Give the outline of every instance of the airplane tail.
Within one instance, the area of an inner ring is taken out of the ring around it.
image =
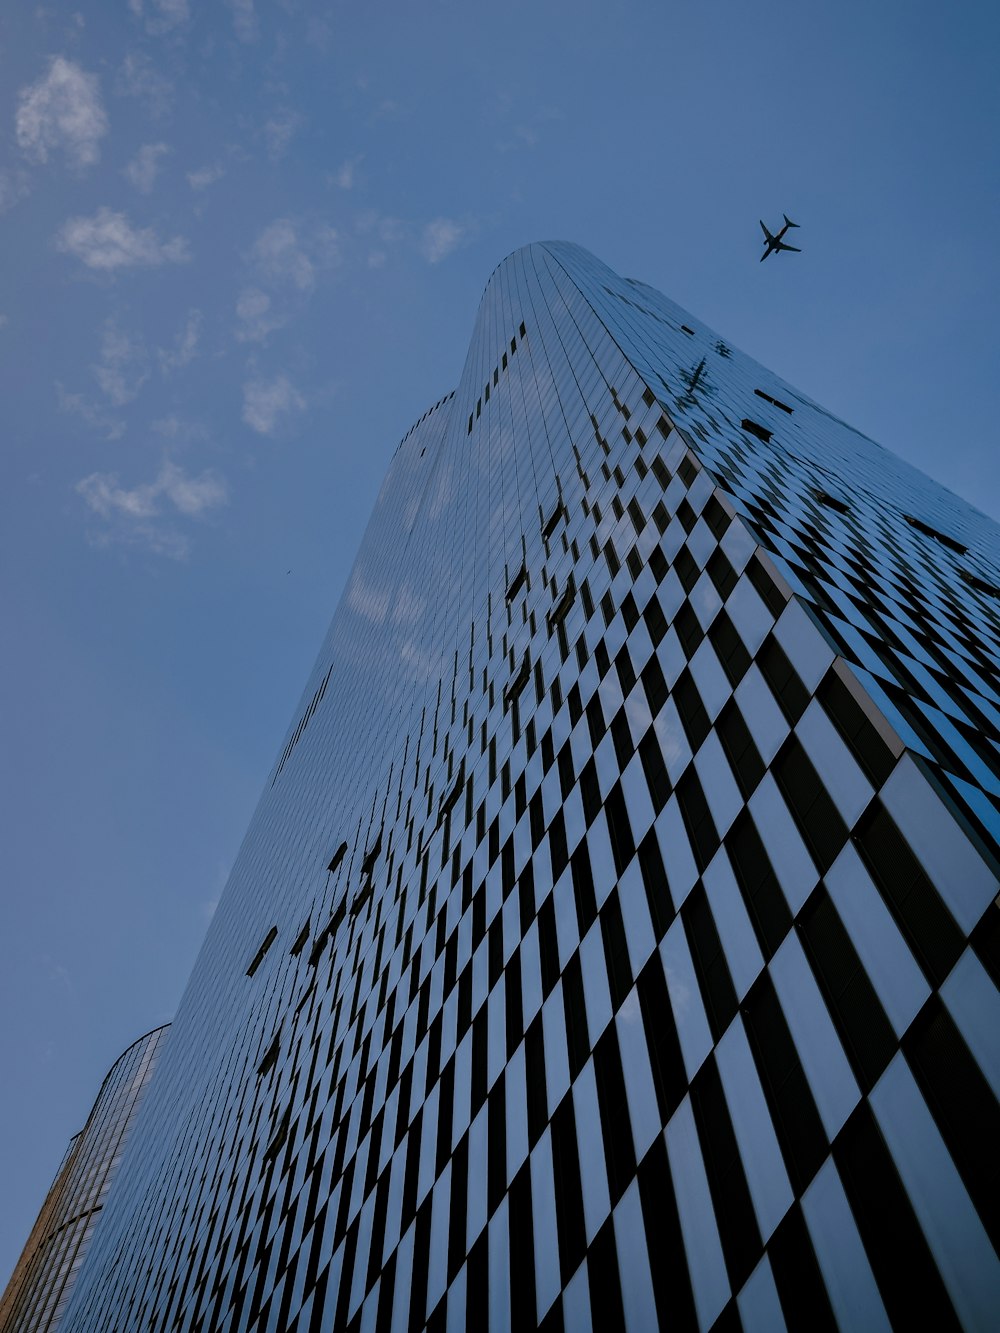
[[[786,226],[791,227],[797,227],[800,225],[788,219],[787,215],[783,215]]]

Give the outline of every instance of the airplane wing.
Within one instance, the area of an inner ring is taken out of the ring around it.
[[[760,224],[765,237],[769,242],[774,240],[774,238],[765,225],[761,219]]]
[[[801,247],[795,247],[778,240],[777,247],[780,250],[784,250],[797,252],[801,252]]]

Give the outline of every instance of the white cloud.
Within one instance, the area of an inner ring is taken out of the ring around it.
[[[154,118],[163,116],[170,110],[173,94],[173,84],[155,69],[150,58],[143,52],[132,52],[126,56],[116,76],[115,91],[119,96],[136,97],[143,101]]]
[[[29,187],[27,174],[21,170],[13,171],[0,171],[0,214],[5,213],[29,193]]]
[[[330,179],[339,189],[348,190],[353,188],[355,181],[355,173],[357,168],[363,160],[363,155],[358,155],[346,160],[341,166],[337,172],[331,175]]]
[[[304,118],[297,112],[287,107],[281,109],[264,124],[263,134],[268,154],[272,161],[277,161],[285,155],[294,136],[304,123]]]
[[[67,393],[58,381],[55,387],[60,410],[80,416],[87,424],[102,432],[105,438],[110,441],[119,439],[125,432],[125,423],[120,419],[112,416],[96,405],[82,393]]]
[[[234,32],[239,40],[245,42],[254,42],[259,35],[259,28],[253,0],[226,0],[233,15]]]
[[[461,224],[448,218],[438,218],[426,224],[423,229],[421,241],[421,251],[429,263],[437,263],[451,253],[459,245],[466,235],[466,228]]]
[[[19,92],[16,119],[17,144],[29,159],[45,163],[51,151],[61,150],[73,168],[82,169],[97,162],[100,156],[99,140],[108,133],[108,120],[102,105],[97,76],[86,73],[79,65],[58,55],[52,58],[48,72],[37,83],[25,87]]]
[[[186,22],[190,17],[188,0],[147,0],[129,0],[129,8],[138,17],[145,20],[146,30],[152,35],[161,35]]]
[[[315,285],[317,273],[335,265],[339,259],[339,244],[336,230],[324,225],[307,230],[288,217],[274,221],[259,234],[252,248],[250,258],[262,277],[274,283],[291,285],[301,292],[311,291]]]
[[[243,342],[264,342],[269,334],[284,324],[284,318],[274,312],[270,296],[258,288],[250,287],[241,291],[236,304],[236,313],[239,323],[236,332],[237,340]]]
[[[356,219],[356,228],[361,234],[374,236],[384,244],[393,244],[403,239],[407,232],[407,224],[400,219],[368,210],[358,215]]]
[[[150,423],[150,428],[158,434],[166,438],[186,444],[208,442],[211,437],[208,428],[201,422],[172,415],[167,417],[156,419]]]
[[[103,332],[101,351],[101,361],[91,368],[101,389],[114,407],[121,407],[135,398],[148,377],[148,358],[141,338],[134,338],[118,328],[112,321],[108,321]]]
[[[189,537],[175,528],[161,523],[136,520],[119,520],[103,529],[87,533],[90,544],[99,549],[105,549],[113,545],[121,545],[142,547],[152,554],[179,561],[186,560],[190,554],[192,544]]]
[[[93,514],[111,526],[96,536],[97,545],[107,545],[113,541],[142,545],[155,553],[182,560],[189,553],[190,543],[186,536],[167,526],[152,522],[164,512],[189,518],[202,518],[207,512],[228,502],[228,489],[224,478],[210,469],[194,477],[169,460],[165,459],[155,480],[128,489],[122,486],[116,473],[94,473],[80,480],[75,487]]]
[[[304,409],[306,401],[283,373],[270,381],[259,379],[244,383],[244,401],[242,417],[245,423],[260,434],[273,434],[282,418]]]
[[[181,514],[192,517],[199,516],[207,510],[228,503],[228,490],[224,479],[212,470],[207,470],[197,477],[189,476],[178,465],[165,461],[156,484],[161,492]]]
[[[160,158],[172,152],[166,143],[142,145],[136,155],[127,165],[123,171],[133,186],[141,192],[147,194],[151,192],[158,174]]]
[[[193,360],[198,347],[203,319],[201,311],[196,308],[189,311],[185,325],[175,340],[173,349],[158,349],[157,354],[162,374],[167,375],[186,366]]]
[[[218,163],[192,172],[187,173],[187,180],[192,189],[199,191],[207,188],[222,178],[225,174],[225,168]]]
[[[117,473],[94,473],[77,482],[76,489],[91,509],[102,518],[110,518],[114,513],[134,518],[153,517],[158,511],[156,503],[157,490],[154,482],[140,485],[131,490],[126,490],[120,486]]]
[[[409,248],[413,247],[428,263],[437,264],[468,239],[470,229],[468,223],[445,217],[439,217],[423,225],[389,215],[383,215],[374,210],[365,210],[355,216],[355,228],[360,235],[371,238],[376,243],[369,252],[368,261],[370,267],[381,267],[386,261],[388,248],[402,244]]]
[[[56,238],[57,250],[74,255],[90,268],[107,271],[125,267],[157,266],[167,262],[174,263],[186,262],[190,258],[186,240],[177,236],[163,242],[152,228],[134,228],[125,215],[103,207],[92,217],[72,217],[64,224]]]

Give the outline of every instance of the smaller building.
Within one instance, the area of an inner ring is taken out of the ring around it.
[[[152,1030],[128,1047],[108,1071],[84,1128],[71,1140],[27,1242],[0,1301],[0,1333],[50,1333],[57,1329],[101,1212],[106,1193],[114,1177],[137,1110],[160,1053],[169,1024]]]

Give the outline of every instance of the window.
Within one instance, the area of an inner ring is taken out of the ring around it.
[[[986,581],[981,579],[967,570],[961,570],[959,573],[960,577],[967,585],[984,594],[996,598],[1000,598],[1000,588]]]
[[[904,514],[905,521],[911,526],[924,535],[932,538],[942,545],[958,554],[967,554],[967,547],[951,537],[937,530],[913,516]]]
[[[350,910],[350,916],[353,921],[359,915],[365,905],[373,895],[373,882],[369,879],[365,885],[360,889],[353,899]]]
[[[326,926],[318,935],[308,958],[309,965],[315,967],[318,963],[329,941],[336,932],[346,913],[346,906],[344,900],[341,900]]]
[[[525,583],[527,579],[527,569],[526,564],[522,564],[520,568],[508,586],[505,598],[508,603],[512,601]]]
[[[549,614],[549,630],[561,624],[571,607],[575,599],[575,586],[571,581],[558,601]]]
[[[249,978],[253,976],[279,933],[277,926],[272,926],[259,948],[248,968],[246,974]]]
[[[792,415],[793,409],[759,388],[754,390],[755,395],[759,397],[783,411]]]
[[[276,1159],[287,1138],[291,1115],[290,1106],[285,1112],[275,1134],[265,1151],[263,1161],[266,1166]]]
[[[438,817],[439,821],[448,815],[461,796],[465,781],[465,763],[463,757],[455,782],[440,804]]]
[[[765,427],[749,418],[743,418],[740,423],[743,430],[753,435],[765,443],[769,443],[772,437],[772,432]]]
[[[543,539],[547,540],[552,536],[559,521],[564,514],[564,510],[561,498],[560,498],[551,514],[542,527],[542,533]]]
[[[361,867],[361,874],[362,878],[371,874],[372,870],[381,850],[382,840],[381,829],[371,850],[367,852]]]
[[[793,735],[788,738],[772,765],[775,778],[795,821],[821,873],[826,873],[835,860],[848,836],[848,831],[838,810],[797,737]]]
[[[817,501],[829,508],[831,508],[842,514],[847,514],[851,511],[849,505],[844,501],[820,489],[814,489],[813,493]]]
[[[504,703],[505,707],[518,697],[530,679],[530,662],[528,653],[526,652],[518,671],[507,684],[504,693]]]
[[[335,873],[342,861],[347,851],[347,842],[342,842],[335,853],[328,866],[328,873]]]
[[[258,1067],[258,1075],[262,1077],[266,1075],[276,1065],[280,1049],[280,1034],[276,1032]]]

